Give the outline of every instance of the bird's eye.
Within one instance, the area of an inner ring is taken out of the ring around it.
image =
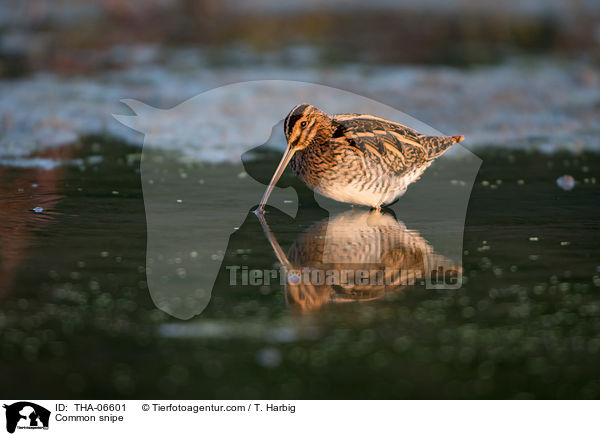
[[[302,126],[300,127],[306,127],[307,123],[306,121],[302,121],[300,125]]]

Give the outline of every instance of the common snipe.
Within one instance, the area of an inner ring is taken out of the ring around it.
[[[295,174],[312,190],[340,202],[370,206],[377,209],[393,202],[404,193],[409,185],[418,179],[434,160],[454,144],[463,140],[464,136],[433,136],[423,135],[404,125],[370,115],[352,114],[339,114],[331,116],[310,104],[299,104],[286,117],[284,127],[288,145],[256,211],[262,213],[272,191],[289,162]]]

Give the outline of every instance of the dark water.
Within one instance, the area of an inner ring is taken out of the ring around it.
[[[154,307],[146,282],[146,226],[139,170],[139,150],[101,138],[91,138],[83,145],[53,152],[53,158],[76,159],[73,164],[49,170],[0,167],[1,214],[0,277],[0,391],[7,397],[62,398],[600,398],[600,221],[596,210],[600,196],[596,177],[600,155],[587,153],[548,155],[492,149],[479,155],[484,160],[469,204],[464,241],[463,273],[467,280],[460,290],[429,290],[417,285],[371,295],[342,295],[343,303],[298,304],[284,286],[229,286],[229,272],[222,267],[206,311],[188,322],[175,319]],[[257,219],[251,213],[231,238],[222,265],[243,261],[252,268],[271,268],[278,260]],[[319,219],[320,209],[312,205],[301,225],[283,212],[272,210],[268,222],[284,252],[289,253]],[[565,173],[579,181],[572,191],[563,191],[555,183]]]

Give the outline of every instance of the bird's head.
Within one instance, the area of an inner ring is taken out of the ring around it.
[[[257,211],[262,213],[269,197],[277,182],[295,153],[303,150],[312,144],[319,144],[328,140],[332,135],[334,131],[334,124],[332,118],[324,112],[313,106],[308,104],[299,104],[291,110],[285,119],[284,125],[284,129],[288,145],[280,162],[262,199]]]
[[[292,109],[285,119],[284,126],[285,133],[289,148],[295,151],[303,150],[313,143],[319,143],[327,140],[333,132],[333,121],[329,115],[317,108],[309,104],[303,104],[298,105]]]

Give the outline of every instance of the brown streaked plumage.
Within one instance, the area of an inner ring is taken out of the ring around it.
[[[288,145],[256,212],[262,212],[275,185],[289,162],[296,175],[304,181],[312,190],[335,200],[348,203],[365,205],[377,208],[393,202],[404,193],[409,185],[418,179],[432,162],[454,144],[463,140],[464,136],[433,136],[423,135],[406,126],[371,115],[351,114],[339,114],[331,116],[309,104],[299,104],[285,118],[284,128]]]

